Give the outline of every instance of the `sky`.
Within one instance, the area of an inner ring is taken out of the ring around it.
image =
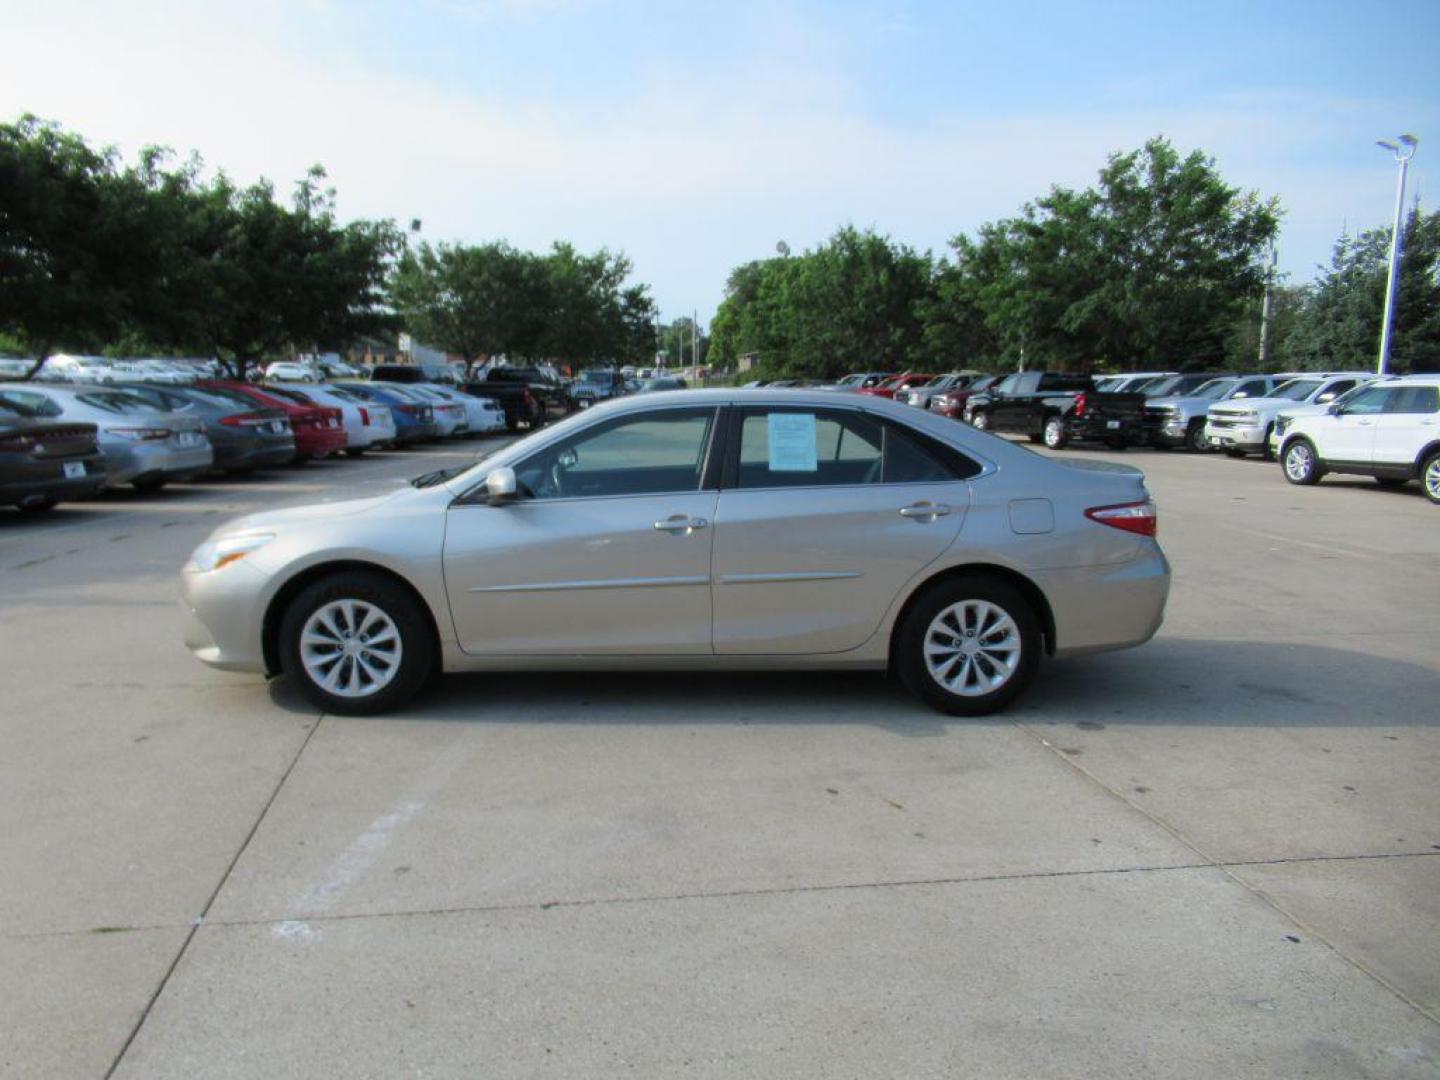
[[[966,2],[554,0],[250,0],[240,3],[170,0],[0,0],[0,119],[35,113],[130,155],[149,143],[195,152],[239,182],[267,176],[283,189],[319,161],[338,190],[341,216],[420,219],[429,241],[508,241],[538,251],[559,240],[626,252],[668,319],[695,311],[707,322],[735,265],[773,254],[779,241],[800,252],[849,223],[940,254],[951,237],[1015,212],[1054,185],[1091,185],[1109,153],[1134,149],[1156,134],[1210,155],[1229,184],[1279,198],[1285,213],[1277,254],[1290,282],[1310,281],[1342,231],[1389,226],[1395,199],[1396,163],[1375,141],[1409,131],[1421,137],[1406,193],[1434,210],[1440,186],[1440,0],[1249,2]]]

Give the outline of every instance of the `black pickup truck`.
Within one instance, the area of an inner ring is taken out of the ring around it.
[[[508,428],[515,431],[522,423],[534,429],[542,426],[548,419],[566,416],[571,410],[570,397],[564,384],[550,372],[538,367],[491,366],[477,369],[461,387],[465,392],[494,400],[504,410]]]
[[[1073,440],[1099,441],[1116,450],[1146,441],[1145,396],[1139,393],[1105,393],[1097,391],[1090,376],[1063,373],[1033,371],[1010,374],[987,390],[971,396],[966,404],[965,419],[978,429],[1025,434],[1033,441],[1058,450]]]

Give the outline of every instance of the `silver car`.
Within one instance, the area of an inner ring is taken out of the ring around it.
[[[169,482],[188,479],[207,471],[214,462],[213,450],[200,417],[157,410],[152,403],[121,390],[100,386],[43,384],[27,382],[0,385],[0,397],[19,404],[38,415],[95,424],[110,487],[129,484],[140,490],[156,490]]]
[[[1171,571],[1155,539],[1155,510],[1138,469],[1095,461],[1056,461],[936,415],[872,397],[757,389],[680,391],[615,400],[554,424],[466,468],[430,473],[391,493],[250,515],[223,526],[196,550],[182,574],[186,643],[200,660],[225,670],[287,674],[321,709],[368,714],[400,706],[436,671],[588,669],[815,668],[894,669],[917,695],[947,714],[978,715],[1004,707],[1032,680],[1042,655],[1067,656],[1143,644],[1161,625]]]

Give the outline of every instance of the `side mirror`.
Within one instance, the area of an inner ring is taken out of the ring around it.
[[[485,484],[488,505],[496,506],[514,501],[517,493],[517,481],[514,469],[507,467],[493,469],[486,477]]]
[[[1326,411],[1331,415],[1338,416],[1343,414],[1344,410],[1344,405],[1340,402],[1336,401],[1331,403]]]
[[[1322,404],[1327,404],[1334,401],[1337,395],[1331,391],[1318,396],[1317,403]]]

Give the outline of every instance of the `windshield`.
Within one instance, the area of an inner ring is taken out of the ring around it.
[[[581,381],[605,384],[613,382],[614,376],[613,372],[603,371],[586,371],[581,373]]]
[[[1283,383],[1267,396],[1274,398],[1280,398],[1297,401],[1303,401],[1316,391],[1321,385],[1321,380],[1315,379],[1295,379]]]
[[[1215,400],[1220,398],[1237,384],[1237,379],[1213,379],[1201,385],[1187,396],[1208,400]]]

